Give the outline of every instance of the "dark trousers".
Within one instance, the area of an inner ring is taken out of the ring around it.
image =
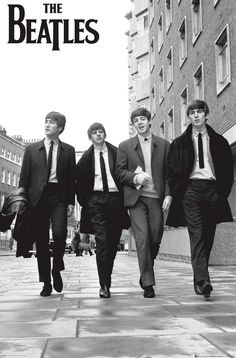
[[[52,235],[54,243],[53,248],[53,269],[60,270],[58,271],[64,270],[64,265],[63,258],[65,249],[65,245],[67,233],[67,207],[61,198],[57,184],[48,184],[43,193],[39,202],[32,212],[33,218],[33,224],[35,235],[37,259],[38,264],[39,280],[41,282],[51,282],[51,262],[49,250],[49,228],[51,222]]]
[[[194,280],[198,282],[202,280],[210,280],[208,270],[208,266],[211,250],[213,245],[216,226],[216,216],[220,199],[216,191],[216,182],[213,180],[190,180],[189,184],[183,198],[183,204],[186,221],[190,239],[191,258],[194,276]]]
[[[131,225],[135,240],[137,252],[140,273],[142,285],[143,287],[151,285],[155,285],[155,279],[153,265],[154,265],[154,261],[158,253],[163,233],[163,221],[162,204],[162,200],[155,198],[140,196],[138,200],[134,206],[129,209],[130,213]]]
[[[119,193],[113,193],[93,192],[87,203],[87,207],[95,236],[96,244],[96,258],[98,274],[101,287],[105,285],[109,287],[111,286],[111,276],[119,242],[122,230],[121,219],[122,205],[120,195]]]

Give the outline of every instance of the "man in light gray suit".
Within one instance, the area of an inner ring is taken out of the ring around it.
[[[137,135],[121,143],[118,148],[117,155],[117,159],[116,174],[119,181],[124,187],[124,205],[129,209],[132,229],[136,244],[140,273],[140,285],[144,291],[143,297],[147,298],[151,298],[155,297],[155,292],[153,287],[155,284],[154,267],[154,261],[158,253],[163,233],[163,212],[169,208],[172,199],[169,194],[169,190],[165,175],[166,160],[169,147],[169,142],[152,134],[150,130],[151,124],[151,114],[146,108],[138,108],[131,113],[131,121],[137,131]]]

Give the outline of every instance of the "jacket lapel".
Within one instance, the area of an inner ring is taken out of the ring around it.
[[[38,149],[40,154],[39,157],[39,165],[40,165],[45,168],[46,171],[47,169],[47,160],[46,151],[44,143],[44,141],[43,139],[40,143],[39,141],[39,145]]]
[[[144,160],[144,159],[140,143],[138,137],[138,135],[137,135],[133,138],[133,142],[134,150],[136,151],[139,158],[141,162],[141,165],[143,170],[145,169]]]

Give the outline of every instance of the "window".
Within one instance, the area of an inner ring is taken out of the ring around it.
[[[152,48],[150,49],[151,55],[151,67],[150,65],[151,69],[150,67],[151,73],[155,65],[155,49],[154,38],[153,36],[151,43],[150,47]]]
[[[155,85],[154,85],[151,90],[151,112],[152,118],[155,114],[156,112],[156,100],[155,89]]]
[[[150,16],[150,27],[152,23],[154,18],[154,0],[150,0],[149,4],[150,4],[149,12]]]
[[[202,31],[202,8],[201,1],[203,0],[192,0],[192,40],[194,44]]]
[[[148,29],[149,26],[148,21],[148,14],[146,14],[145,16],[144,14],[143,20],[143,24],[144,30]]]
[[[5,156],[6,150],[5,148],[1,147],[1,156]]]
[[[175,138],[174,127],[174,111],[173,106],[169,112],[168,111],[167,130],[167,139],[171,142]]]
[[[218,4],[219,0],[213,0],[214,7]]]
[[[164,99],[164,68],[163,65],[159,73],[159,104],[160,102],[161,104]]]
[[[203,63],[202,63],[197,70],[194,75],[194,98],[197,99],[204,99],[204,87],[203,70]]]
[[[11,185],[11,172],[9,171],[7,171],[7,184],[10,185]]]
[[[180,95],[180,99],[181,115],[181,132],[183,132],[185,130],[188,123],[188,120],[186,112],[187,108],[188,98],[188,92],[187,85]]]
[[[229,26],[227,25],[222,32],[218,38],[215,42],[216,65],[216,78],[217,94],[219,94],[231,81],[230,55],[229,33]]]
[[[22,162],[22,157],[19,155],[17,155],[17,160],[16,160],[18,164],[21,164]]]
[[[142,57],[137,59],[138,76],[141,79],[148,78],[149,76],[149,60],[148,56],[144,56]]]
[[[14,153],[12,153],[11,156],[12,161],[15,161],[16,159],[16,154]]]
[[[185,61],[187,57],[187,41],[186,24],[186,19],[185,17],[179,29],[179,63],[181,68],[182,66]]]
[[[20,179],[20,174],[17,174],[17,185],[16,186],[18,187]]]
[[[11,154],[10,150],[7,150],[6,154],[6,158],[10,159],[11,155]]]
[[[16,179],[16,174],[17,173],[13,172],[12,179],[12,184],[15,188],[17,186]]]
[[[165,121],[163,121],[160,126],[160,137],[165,138]]]
[[[167,89],[169,89],[173,82],[173,47],[171,47],[168,53],[167,58]]]
[[[3,167],[1,174],[1,183],[5,183],[6,176],[6,172],[4,168]]]
[[[168,32],[172,22],[172,0],[166,0],[166,33]]]
[[[158,22],[158,52],[160,52],[163,45],[163,14],[161,14],[161,15]]]
[[[148,14],[144,14],[146,15],[139,16],[137,19],[137,28],[138,36],[143,36],[146,31],[148,28]]]
[[[2,209],[5,199],[5,195],[3,194],[1,194],[1,201],[0,206],[1,204],[1,209]]]

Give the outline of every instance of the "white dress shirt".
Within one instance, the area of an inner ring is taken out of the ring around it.
[[[195,161],[194,165],[193,170],[190,176],[190,179],[199,179],[214,180],[216,179],[214,171],[214,168],[209,148],[209,137],[207,131],[207,130],[200,132],[202,135],[203,150],[204,164],[204,168],[200,168],[199,165],[198,144],[198,134],[200,133],[193,130],[192,133],[192,138],[194,147],[195,155]]]
[[[94,190],[97,191],[103,191],[103,185],[101,172],[100,163],[100,150],[99,150],[94,147],[95,167],[95,171]],[[107,179],[108,184],[109,192],[117,192],[118,190],[116,185],[111,174],[109,165],[108,154],[108,150],[106,146],[102,151],[106,169]]]
[[[48,182],[53,183],[58,183],[57,176],[56,177],[57,165],[57,158],[58,152],[59,140],[53,140],[54,143],[53,146],[52,161],[51,170]],[[46,151],[47,161],[48,159],[48,158],[51,142],[52,140],[45,138],[44,141],[44,143]]]

